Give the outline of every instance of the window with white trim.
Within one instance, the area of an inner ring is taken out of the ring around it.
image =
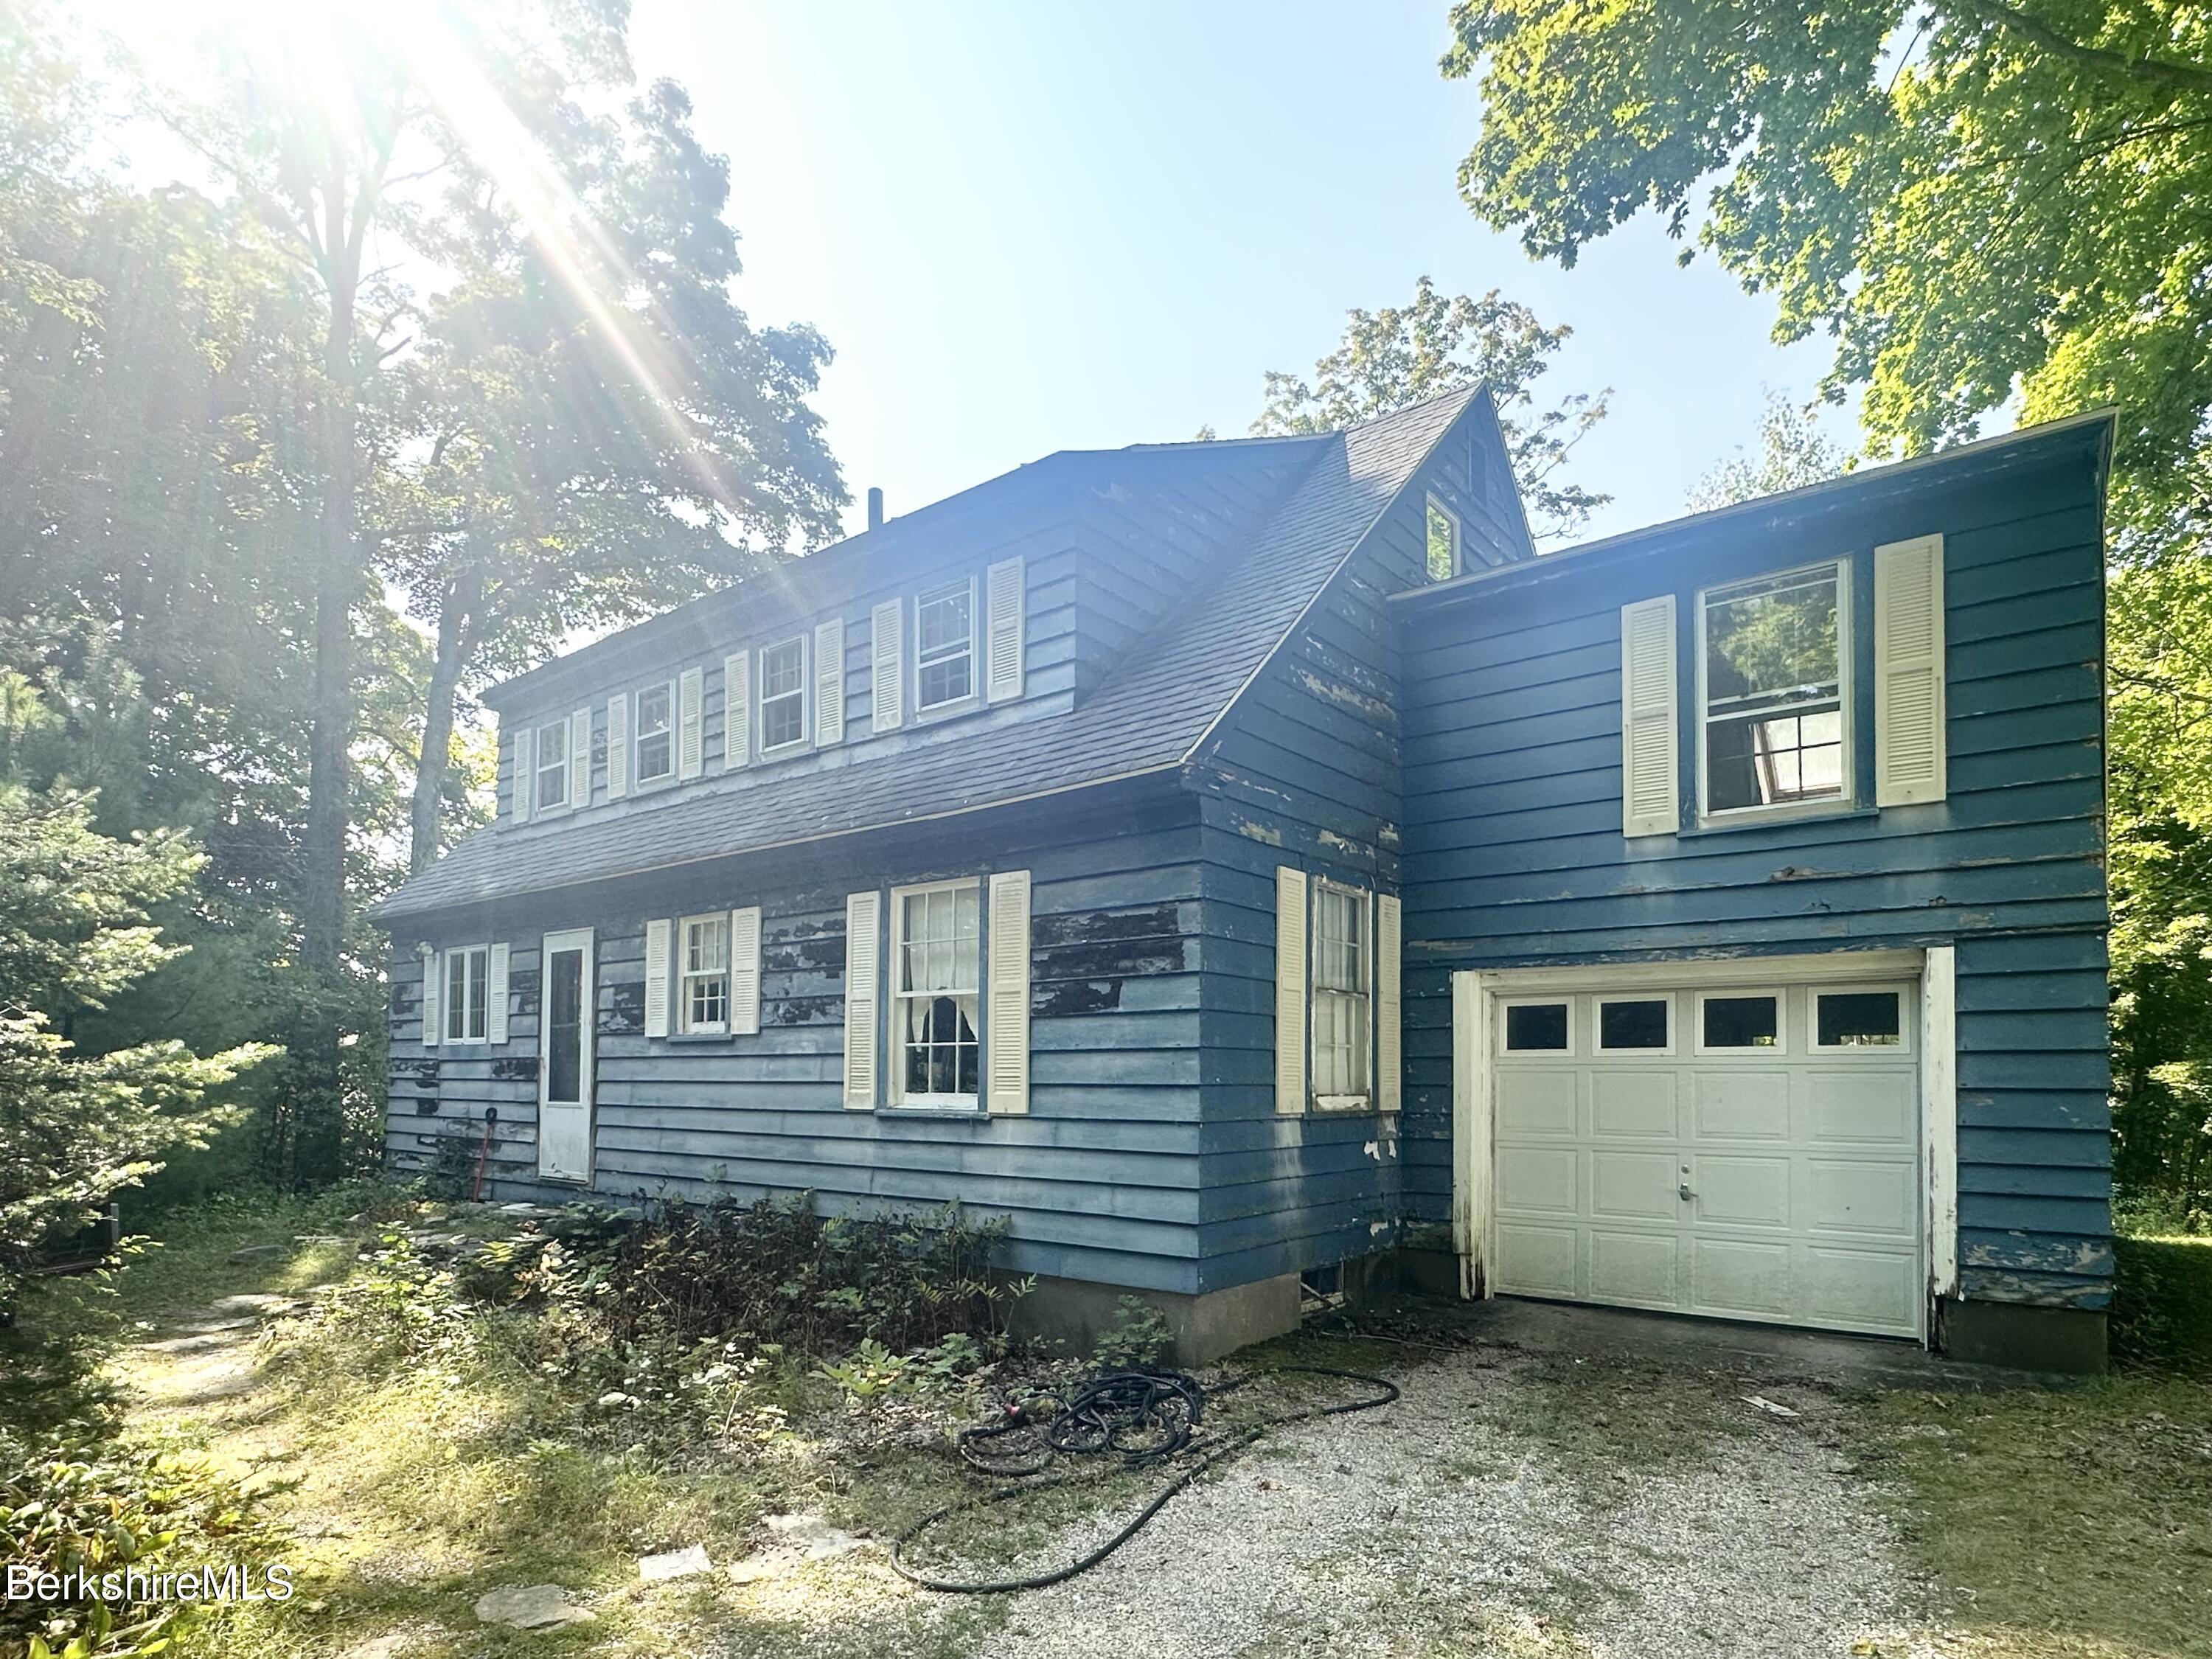
[[[542,725],[537,730],[534,744],[536,760],[533,790],[534,810],[541,812],[567,805],[569,796],[570,721],[564,719]]]
[[[1846,565],[1838,561],[1702,592],[1698,611],[1703,805],[1707,814],[1763,811],[1847,799],[1850,789],[1849,588]]]
[[[803,635],[763,647],[760,653],[760,696],[761,748],[763,754],[803,745],[806,739],[805,701],[805,641]]]
[[[1316,1104],[1324,1109],[1364,1109],[1371,1100],[1372,980],[1373,951],[1370,896],[1365,891],[1321,879],[1314,882],[1311,1006],[1312,1086]]]
[[[673,696],[671,685],[660,684],[639,690],[636,701],[636,729],[635,739],[635,782],[641,786],[672,777],[674,769],[672,725]]]
[[[677,1029],[686,1034],[721,1034],[728,1030],[730,997],[729,919],[726,912],[683,919],[678,927],[679,976]]]
[[[480,1043],[488,1042],[489,1011],[489,946],[453,948],[445,952],[443,1014],[445,1040],[450,1043]]]
[[[904,1105],[972,1108],[978,1104],[980,1073],[981,883],[970,880],[893,890],[891,924],[892,1098]]]
[[[972,583],[965,580],[920,595],[916,601],[917,708],[924,712],[967,700],[974,692],[975,604]]]
[[[1460,574],[1462,556],[1462,528],[1458,518],[1434,495],[1426,498],[1425,513],[1426,563],[1429,580],[1438,581],[1448,580]]]

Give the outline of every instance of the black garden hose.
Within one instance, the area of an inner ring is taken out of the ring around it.
[[[926,1589],[957,1594],[994,1594],[1043,1588],[1072,1578],[1103,1561],[1142,1529],[1166,1504],[1210,1468],[1249,1446],[1270,1428],[1380,1407],[1401,1398],[1401,1389],[1383,1377],[1332,1368],[1284,1365],[1267,1375],[1304,1375],[1358,1382],[1375,1391],[1364,1398],[1280,1413],[1209,1444],[1196,1440],[1205,1402],[1255,1380],[1248,1376],[1207,1389],[1185,1373],[1136,1369],[1104,1374],[1066,1394],[1045,1390],[1010,1408],[1006,1422],[964,1430],[958,1441],[963,1458],[985,1473],[1038,1476],[1063,1454],[1117,1456],[1126,1469],[1164,1462],[1198,1443],[1200,1455],[1169,1481],[1136,1516],[1103,1544],[1059,1569],[1018,1578],[976,1583],[949,1579],[908,1565],[905,1552],[922,1533],[943,1520],[1079,1480],[1076,1474],[1025,1480],[939,1509],[910,1525],[892,1541],[890,1561],[900,1576]],[[993,1462],[982,1449],[1024,1428],[1036,1428],[1042,1450],[1020,1462]]]

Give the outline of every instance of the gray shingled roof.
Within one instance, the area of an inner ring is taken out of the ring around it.
[[[686,788],[650,811],[481,831],[422,872],[375,908],[386,919],[648,872],[977,809],[1179,767],[1194,754],[1475,393],[1469,390],[1333,434],[1248,547],[1127,653],[1108,680],[1071,710],[956,738],[960,764],[950,767],[939,744],[782,778],[750,773]]]

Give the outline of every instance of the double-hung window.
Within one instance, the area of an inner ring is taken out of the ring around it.
[[[729,917],[726,912],[686,918],[681,922],[678,1030],[690,1034],[720,1034],[728,1030],[730,1000]]]
[[[981,937],[979,933],[981,884],[972,880],[894,890],[892,896],[892,1048],[894,1099],[906,1105],[973,1108],[979,1099]]]
[[[1370,899],[1367,892],[1321,879],[1314,884],[1312,938],[1313,965],[1311,1032],[1315,1104],[1324,1109],[1364,1109],[1371,1098],[1372,951]]]
[[[805,708],[805,653],[804,635],[764,647],[760,653],[760,696],[761,750],[765,754],[804,744],[806,736]]]
[[[925,712],[967,700],[974,692],[974,595],[971,583],[963,581],[919,595],[916,604],[917,653],[917,708]]]
[[[672,728],[672,692],[670,684],[661,684],[641,690],[636,697],[635,782],[641,786],[672,777],[674,769]]]
[[[1849,591],[1846,565],[1833,562],[1704,592],[1698,601],[1703,805],[1708,815],[1768,811],[1846,799],[1850,791]]]
[[[448,1043],[478,1043],[489,1041],[489,946],[450,949],[445,955],[444,1003],[444,1037]]]
[[[539,726],[535,736],[534,810],[541,812],[567,805],[569,799],[570,722],[566,719]]]

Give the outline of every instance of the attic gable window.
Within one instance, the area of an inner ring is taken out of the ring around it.
[[[1432,495],[1427,498],[1425,511],[1427,570],[1430,580],[1446,581],[1461,573],[1462,535],[1460,520]]]
[[[1714,814],[1787,808],[1845,799],[1850,781],[1848,578],[1844,565],[1833,562],[1704,592],[1698,606],[1705,810]]]
[[[542,811],[567,805],[569,799],[568,760],[570,745],[570,722],[565,719],[539,726],[535,738],[536,763],[533,797],[536,811]]]
[[[761,749],[765,753],[793,747],[805,743],[806,733],[805,702],[805,640],[802,635],[763,648],[760,653],[761,694],[760,697]]]
[[[917,707],[922,712],[967,700],[974,691],[974,599],[971,583],[963,581],[920,595],[916,606],[918,680]]]
[[[672,715],[672,687],[665,684],[648,687],[637,693],[637,718],[635,746],[636,783],[642,785],[665,780],[673,774]]]

